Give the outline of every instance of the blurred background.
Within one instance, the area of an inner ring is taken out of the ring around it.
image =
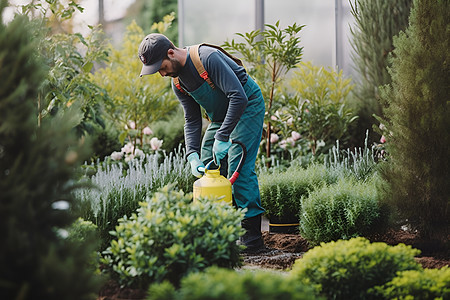
[[[88,25],[103,24],[105,31],[115,45],[121,41],[127,25],[134,19],[148,34],[152,23],[161,21],[163,16],[173,11],[176,17],[172,27],[168,34],[180,46],[184,46],[204,42],[219,44],[237,37],[235,34],[262,28],[262,24],[274,24],[279,21],[282,28],[295,23],[306,26],[301,32],[301,43],[304,48],[303,60],[311,61],[316,65],[337,67],[342,70],[346,76],[355,76],[351,59],[350,30],[353,20],[350,10],[350,3],[354,0],[317,0],[313,1],[305,0],[236,0],[218,1],[198,0],[83,0],[77,2],[85,9],[83,13],[75,12],[72,21],[75,32],[85,33],[89,31]],[[8,7],[5,12],[5,19],[12,18],[14,7]],[[16,5],[23,5],[31,1],[13,0],[9,4]]]

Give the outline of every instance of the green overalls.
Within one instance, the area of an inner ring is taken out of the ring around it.
[[[255,171],[255,162],[261,139],[264,119],[265,109],[264,100],[259,87],[249,75],[248,79],[244,87],[245,93],[248,99],[248,104],[235,128],[230,135],[230,139],[239,141],[243,143],[247,150],[247,155],[239,177],[232,186],[233,194],[233,198],[238,208],[248,208],[244,218],[249,218],[262,214],[264,210],[261,205],[258,181]],[[213,88],[206,80],[199,88],[191,92],[187,92],[200,106],[204,108],[211,122],[208,127],[203,137],[201,151],[201,159],[205,165],[213,159],[212,149],[214,141],[214,136],[216,132],[221,126],[221,122],[214,122],[216,115],[224,116],[226,112],[228,100],[224,93],[219,88]],[[242,150],[240,146],[233,143],[228,152],[228,155],[221,164],[221,174],[225,176],[233,174],[237,167],[241,157]]]

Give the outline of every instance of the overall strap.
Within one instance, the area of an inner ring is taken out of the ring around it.
[[[173,82],[177,89],[184,94],[187,95],[188,93],[184,90],[179,81],[179,79],[180,78],[176,77],[174,79],[173,77]]]
[[[200,59],[198,50],[199,50],[200,45],[194,45],[189,48],[189,53],[193,63],[199,74],[211,87],[213,89],[215,88],[214,84],[209,77],[207,72],[204,67]]]

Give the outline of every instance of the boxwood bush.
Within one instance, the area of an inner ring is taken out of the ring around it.
[[[301,205],[300,201],[302,197],[308,195],[310,191],[324,184],[330,184],[336,182],[338,177],[336,173],[330,172],[323,164],[312,164],[306,168],[298,166],[292,167],[283,172],[277,171],[271,173],[267,172],[259,174],[259,182],[261,197],[261,201],[262,205],[266,211],[266,215],[270,218],[272,216],[283,218],[299,218],[299,214]]]
[[[240,266],[241,260],[239,253],[240,249],[236,242],[243,233],[240,222],[243,217],[243,210],[237,210],[223,202],[213,201],[205,199],[193,202],[191,194],[186,195],[181,191],[176,191],[172,184],[155,193],[153,197],[145,202],[140,203],[140,208],[129,218],[125,217],[120,219],[115,231],[110,232],[115,238],[108,249],[104,251],[104,262],[108,270],[114,274],[122,285],[145,288],[151,283],[167,280],[175,284],[185,275],[193,271],[199,271],[213,265],[230,268]]]
[[[347,241],[341,240],[336,242],[324,243],[308,251],[303,257],[295,262],[289,276],[301,283],[313,286],[317,294],[325,296],[329,299],[378,299],[369,293],[369,289],[387,283],[393,279],[398,271],[415,270],[421,270],[421,266],[414,260],[414,256],[421,252],[403,244],[395,246],[390,246],[384,243],[371,243],[365,238],[358,237]]]
[[[362,236],[369,234],[374,231],[380,217],[380,207],[378,203],[378,195],[374,179],[367,182],[358,181],[350,177],[340,179],[336,184],[325,186],[312,192],[301,200],[300,229],[301,235],[305,238],[313,245],[317,245],[321,242],[327,242],[342,239],[349,239],[353,237]]]
[[[266,271],[252,271],[246,270],[242,271],[238,271],[223,269],[212,267],[201,273],[192,273],[182,280],[178,291],[172,284],[165,283],[152,285],[149,289],[147,300],[199,300],[203,299],[214,300],[238,300],[253,299],[276,300],[280,299],[287,300],[299,300],[324,299],[315,296],[311,288],[302,284],[288,280],[283,274]]]
[[[372,291],[374,296],[378,299],[450,299],[450,268],[446,267],[440,269],[435,269],[413,270],[399,272],[391,281],[382,286],[375,287]]]

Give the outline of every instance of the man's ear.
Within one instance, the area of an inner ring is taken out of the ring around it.
[[[175,50],[173,49],[168,49],[167,53],[167,57],[168,57],[172,59],[174,58],[175,54]]]

